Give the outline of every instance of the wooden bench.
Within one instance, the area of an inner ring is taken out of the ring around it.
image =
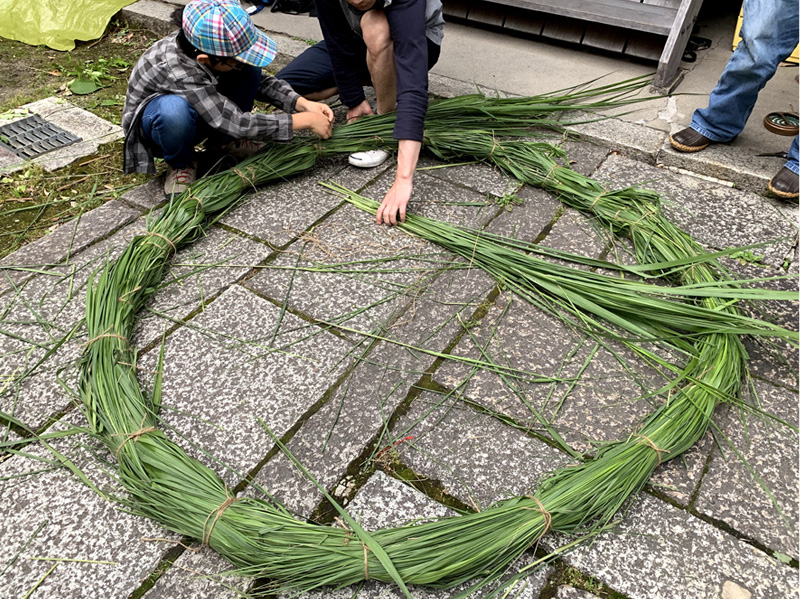
[[[672,89],[680,80],[680,62],[703,0],[444,0],[444,14],[452,19],[496,27],[509,31],[583,45],[638,58],[659,61],[653,87],[662,92]]]

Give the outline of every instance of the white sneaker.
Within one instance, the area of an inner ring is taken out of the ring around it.
[[[390,157],[390,153],[381,149],[367,151],[354,153],[349,156],[349,164],[356,167],[363,168],[373,168],[381,165]]]
[[[174,195],[178,195],[184,192],[188,186],[195,182],[197,178],[197,167],[195,162],[184,167],[174,168],[168,165],[168,168],[164,184],[164,191],[167,196]]]

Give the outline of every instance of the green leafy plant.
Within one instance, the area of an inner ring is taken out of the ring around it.
[[[86,61],[82,69],[69,72],[66,74],[75,77],[68,85],[69,89],[75,94],[84,95],[92,93],[103,87],[108,83],[118,78],[117,74],[125,71],[131,65],[121,58],[111,59],[100,58],[95,61],[91,60]]]

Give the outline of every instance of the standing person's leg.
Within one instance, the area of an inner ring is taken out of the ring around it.
[[[795,175],[800,174],[799,152],[798,143],[798,136],[795,136],[789,150],[788,155],[788,159],[785,165],[785,167],[792,171]]]
[[[800,193],[800,166],[798,162],[798,136],[795,136],[788,152],[788,159],[784,166],[771,180],[768,185],[768,189],[773,193],[779,197],[786,200],[794,200],[796,203]]]
[[[743,129],[756,101],[759,92],[774,74],[780,62],[789,56],[798,43],[798,0],[745,0],[743,23],[740,33],[742,40],[734,51],[709,99],[708,108],[695,110],[690,127],[672,136],[672,146],[681,151],[697,151],[703,149],[711,142],[727,142],[736,137]]]
[[[168,195],[182,193],[196,178],[196,155],[194,147],[197,133],[197,113],[183,97],[169,94],[159,96],[150,101],[144,109],[140,124],[145,141],[152,147],[156,156],[163,157],[168,166],[164,189]]]

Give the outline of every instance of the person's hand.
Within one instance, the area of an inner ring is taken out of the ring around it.
[[[407,179],[396,179],[389,191],[384,198],[378,209],[376,218],[377,224],[397,225],[399,216],[399,221],[405,222],[406,216],[406,208],[413,190],[413,185],[411,180]]]
[[[366,11],[373,7],[376,0],[347,0],[349,4],[358,10],[362,11]]]
[[[354,107],[349,108],[347,112],[346,118],[348,123],[352,122],[362,116],[366,115],[370,115],[374,114],[372,109],[366,99],[358,105]]]
[[[327,116],[321,112],[311,112],[305,112],[295,113],[291,115],[292,119],[292,126],[293,130],[303,129],[307,129],[323,139],[328,139],[332,133],[332,127],[331,122]]]
[[[314,112],[322,114],[327,118],[330,123],[333,123],[334,119],[334,115],[332,110],[327,104],[319,102],[310,101],[302,97],[298,99],[295,107],[298,112]]]

